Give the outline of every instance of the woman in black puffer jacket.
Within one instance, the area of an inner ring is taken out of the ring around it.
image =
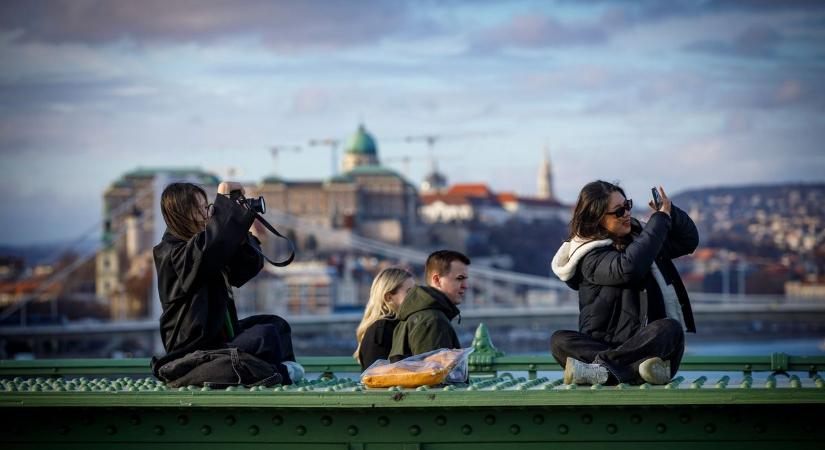
[[[671,204],[663,189],[658,188],[663,203],[657,208],[649,203],[655,211],[646,225],[631,218],[632,200],[628,200],[619,186],[603,181],[596,181],[586,185],[580,193],[571,222],[571,233],[553,259],[552,266],[554,273],[579,293],[580,310],[579,331],[558,330],[551,338],[551,350],[554,357],[565,369],[564,380],[566,384],[666,383],[676,374],[684,349],[684,331],[695,332],[695,325],[687,293],[672,260],[693,252],[698,244],[698,234],[694,223],[685,212]]]

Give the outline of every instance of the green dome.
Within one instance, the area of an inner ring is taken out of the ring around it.
[[[373,155],[377,155],[377,146],[374,139],[371,134],[366,131],[365,127],[361,123],[355,133],[351,136],[346,145],[345,149],[346,153],[354,154]]]
[[[269,175],[262,180],[262,184],[285,184],[285,180],[281,177],[277,175]]]

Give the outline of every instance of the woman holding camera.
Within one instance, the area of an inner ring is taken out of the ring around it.
[[[199,186],[189,183],[173,183],[166,187],[161,196],[161,210],[167,229],[160,243],[152,249],[158,276],[158,288],[163,310],[160,320],[160,329],[166,355],[152,361],[153,371],[157,377],[162,366],[197,351],[235,348],[269,363],[276,369],[285,385],[303,377],[303,369],[296,363],[292,348],[290,325],[283,319],[273,315],[259,315],[239,320],[233,298],[232,287],[240,287],[255,276],[263,268],[263,258],[260,252],[260,241],[249,233],[255,217],[243,199],[244,188],[237,182],[222,182],[213,203],[208,205],[205,191]]]
[[[643,224],[631,217],[632,200],[626,199],[623,188],[604,181],[595,181],[586,185],[581,191],[574,210],[569,238],[564,242],[552,261],[553,272],[572,288],[578,290],[580,314],[578,331],[558,330],[551,338],[551,350],[554,357],[564,369],[564,383],[569,384],[595,384],[640,383],[665,384],[677,373],[684,349],[684,331],[696,331],[687,293],[672,260],[693,252],[698,244],[698,233],[695,225],[686,213],[673,205],[661,186],[657,192],[660,198],[649,203],[654,212],[647,223]]]
[[[390,267],[381,271],[373,281],[370,291],[370,296],[366,305],[363,318],[356,331],[357,347],[354,355],[364,371],[378,359],[388,359],[389,354],[392,347],[393,333],[398,320],[394,317],[406,295],[415,284],[413,275],[405,269],[396,267]]]

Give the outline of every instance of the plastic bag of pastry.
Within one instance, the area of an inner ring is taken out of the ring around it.
[[[468,358],[473,349],[469,348],[466,349],[440,349],[406,358],[391,364],[386,360],[377,360],[361,374],[361,380],[367,387],[376,388],[384,388],[398,386],[408,388],[413,388],[426,385],[434,385],[449,382],[463,382],[467,380],[468,370]]]

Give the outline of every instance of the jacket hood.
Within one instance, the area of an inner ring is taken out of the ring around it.
[[[445,294],[437,289],[427,286],[416,286],[408,292],[397,314],[397,318],[401,320],[405,320],[411,315],[422,310],[433,309],[442,311],[450,321],[461,312],[457,308],[448,298]]]
[[[577,236],[570,241],[565,241],[555,255],[552,260],[551,266],[553,271],[561,280],[566,282],[572,279],[576,273],[578,264],[583,257],[590,251],[596,248],[608,246],[613,244],[612,239],[594,240],[586,240]]]

